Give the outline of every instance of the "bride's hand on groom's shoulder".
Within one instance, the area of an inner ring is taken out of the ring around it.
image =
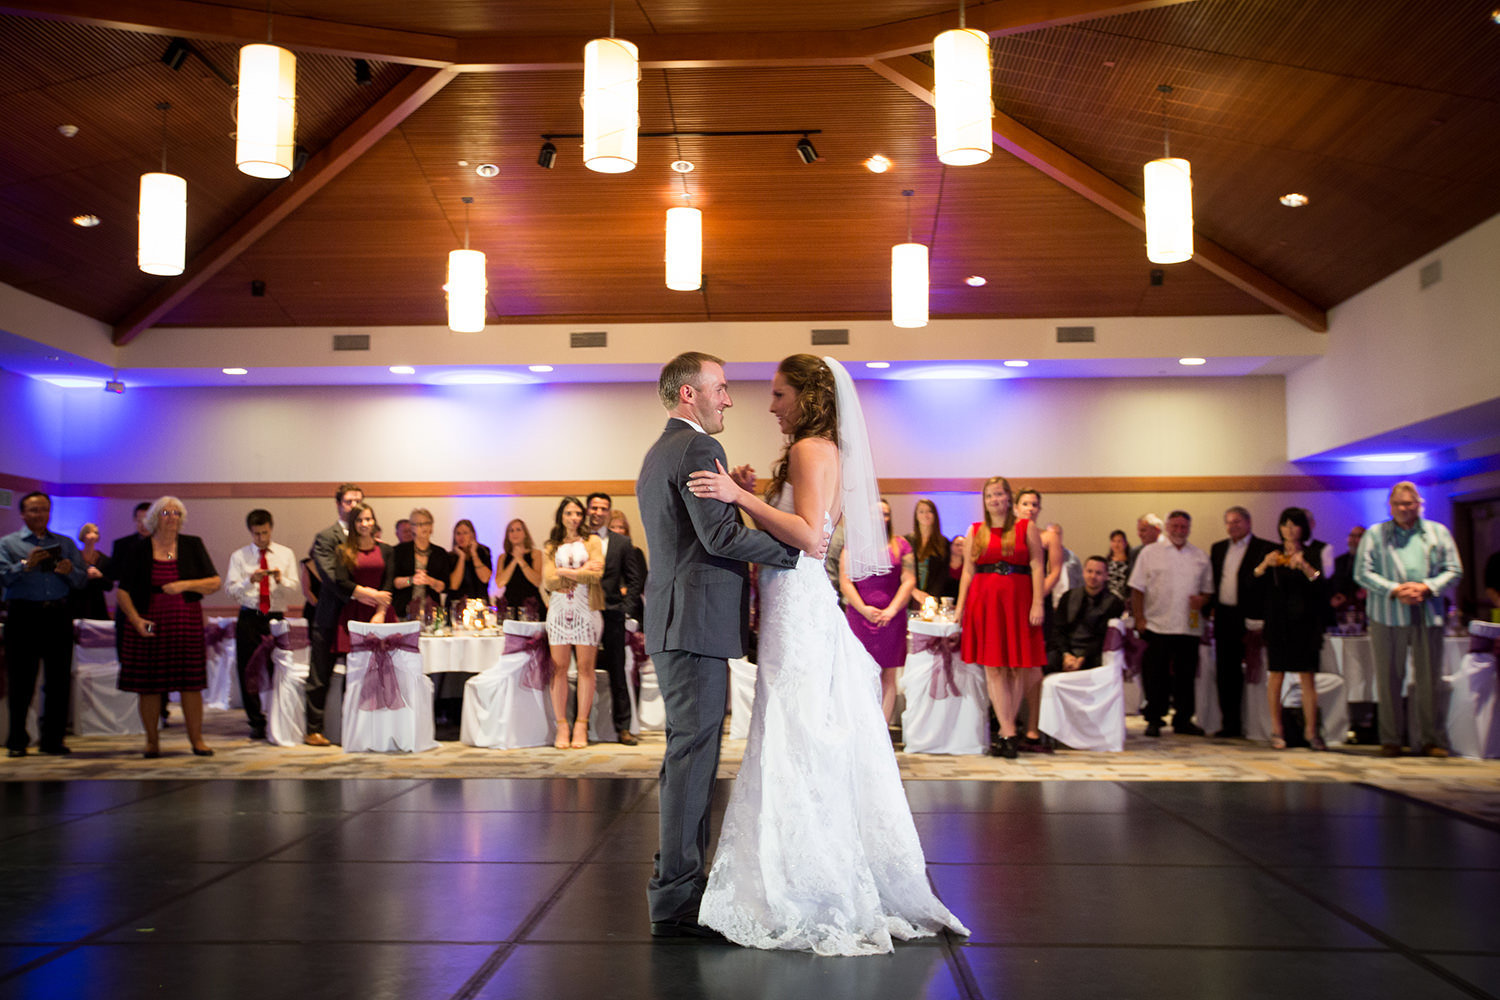
[[[689,476],[688,487],[696,497],[715,499],[725,503],[735,503],[740,494],[741,487],[731,475],[726,472],[721,462],[715,459],[715,471],[696,470]]]

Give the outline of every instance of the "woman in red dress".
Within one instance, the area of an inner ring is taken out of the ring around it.
[[[347,597],[339,618],[336,652],[347,654],[352,650],[347,624],[351,621],[383,623],[390,614],[394,574],[393,548],[376,540],[377,523],[372,508],[360,502],[348,514],[346,540],[338,549],[333,584]]]
[[[1043,546],[1038,527],[1030,520],[1014,518],[1012,486],[1003,477],[991,477],[983,486],[984,521],[973,523],[966,538],[964,561],[959,590],[957,621],[962,624],[961,653],[964,662],[985,666],[988,693],[1000,728],[1001,742],[990,750],[994,756],[1017,757],[1016,719],[1023,692],[1032,676],[1039,679],[1046,657],[1041,627],[1043,620]]]

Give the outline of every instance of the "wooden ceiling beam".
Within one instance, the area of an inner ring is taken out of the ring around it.
[[[1002,149],[1144,233],[1145,222],[1143,201],[1140,197],[1010,117],[996,111],[993,118],[994,140]],[[1315,332],[1327,332],[1326,311],[1195,231],[1193,263]],[[934,104],[932,67],[913,57],[905,56],[895,60],[875,60],[869,64],[875,72],[930,105]]]
[[[171,279],[126,315],[114,327],[113,342],[121,347],[158,321],[315,194],[456,77],[454,69],[415,68],[322,150],[310,158],[305,166],[280,183],[272,193],[192,259],[183,274]]]
[[[264,11],[177,0],[13,0],[0,4],[0,13],[89,25],[136,32],[242,44],[267,41],[267,15]],[[454,62],[458,44],[453,38],[313,19],[276,13],[271,22],[275,43],[294,50],[428,67],[444,67]]]
[[[965,22],[967,27],[982,30],[992,37],[1036,30],[1106,17],[1195,2],[1197,0],[1005,0],[1001,2],[973,4],[966,9]],[[930,50],[937,34],[959,26],[955,12],[946,11],[939,14],[864,30],[857,33],[859,45],[871,58],[884,59]]]

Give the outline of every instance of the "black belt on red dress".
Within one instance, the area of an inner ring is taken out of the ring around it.
[[[1018,565],[1002,561],[991,563],[975,564],[975,573],[992,573],[1002,575],[1011,575],[1031,572],[1029,565]]]

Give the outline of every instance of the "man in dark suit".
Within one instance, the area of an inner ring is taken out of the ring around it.
[[[313,623],[309,631],[309,673],[306,685],[306,744],[316,746],[331,746],[323,732],[325,703],[335,663],[338,623],[345,600],[335,583],[337,551],[347,537],[347,518],[351,510],[364,500],[363,488],[351,483],[343,483],[336,489],[335,498],[338,515],[336,522],[318,533],[309,553],[320,580],[319,598]]]
[[[791,568],[798,553],[765,533],[745,528],[735,507],[692,495],[686,482],[693,471],[714,469],[716,460],[729,467],[723,448],[711,436],[723,430],[723,410],[732,404],[720,359],[692,351],[671,360],[660,373],[658,392],[672,419],[645,457],[636,487],[647,542],[657,569],[647,580],[644,624],[646,653],[652,657],[665,705],[667,746],[660,774],[660,846],[647,892],[653,935],[664,937],[719,937],[697,923],[698,908],[708,878],[705,864],[709,843],[709,808],[719,757],[721,731],[727,697],[727,659],[742,656],[748,639],[748,562]]]
[[[141,538],[151,534],[144,527],[144,518],[151,505],[149,502],[141,501],[134,507],[133,514],[135,529],[131,534],[117,538],[112,543],[110,558],[111,576],[115,583],[120,582],[120,574],[124,570],[126,554],[131,544]],[[115,615],[116,656],[120,656],[121,638],[129,626],[123,611],[117,605]],[[163,697],[161,704],[161,725],[168,725],[170,698]]]
[[[1125,603],[1108,591],[1108,562],[1102,556],[1089,556],[1082,569],[1083,585],[1066,591],[1054,611],[1049,636],[1047,673],[1096,668],[1100,666],[1109,621],[1124,616]]]
[[[641,615],[640,598],[645,581],[639,574],[639,561],[633,558],[633,545],[628,537],[610,532],[609,525],[612,509],[612,499],[608,494],[596,491],[588,495],[586,502],[588,530],[598,536],[604,551],[604,566],[601,582],[605,603],[602,613],[603,626],[599,664],[609,675],[613,721],[619,743],[635,746],[639,741],[631,732],[631,702],[625,663],[626,619]]]
[[[1209,553],[1214,585],[1214,597],[1211,609],[1214,625],[1217,686],[1222,717],[1222,727],[1214,736],[1222,738],[1239,738],[1244,736],[1243,723],[1244,669],[1246,621],[1261,621],[1264,617],[1259,582],[1254,576],[1254,570],[1277,545],[1252,534],[1251,516],[1244,506],[1233,506],[1225,512],[1225,524],[1228,537],[1213,544]]]

